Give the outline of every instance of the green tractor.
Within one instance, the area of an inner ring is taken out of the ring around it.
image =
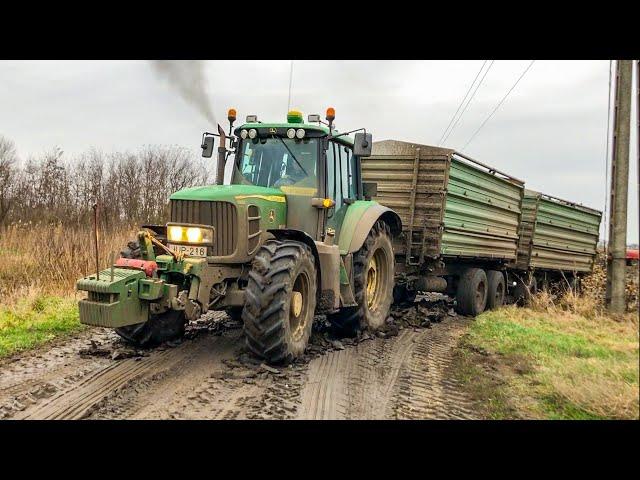
[[[218,125],[218,134],[204,132],[202,141],[203,157],[211,157],[218,137],[216,185],[187,188],[170,196],[170,220],[164,225],[148,225],[128,244],[114,266],[77,281],[77,288],[89,293],[79,304],[81,323],[115,329],[120,336],[137,346],[149,346],[181,337],[186,323],[211,310],[223,310],[243,322],[247,347],[256,355],[271,363],[286,363],[302,355],[308,343],[315,314],[324,315],[347,335],[362,329],[379,329],[388,317],[394,282],[393,238],[402,232],[401,220],[395,212],[369,199],[375,194],[376,183],[362,183],[360,158],[371,155],[372,138],[366,131],[340,133],[333,127],[334,109],[327,109],[326,123],[317,115],[310,115],[306,124],[300,111],[289,111],[286,123],[261,123],[256,116],[247,116],[247,122],[234,130],[235,110],[229,110],[229,134]],[[225,167],[229,161],[232,172],[230,185],[223,185]]]

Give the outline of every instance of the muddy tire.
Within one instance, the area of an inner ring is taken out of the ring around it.
[[[354,288],[355,300],[358,306],[344,309],[338,313],[328,317],[333,326],[344,335],[355,335],[358,331],[367,329],[373,331],[377,330],[385,324],[393,298],[394,276],[395,263],[390,228],[385,222],[378,221],[371,230],[362,247],[353,255],[354,281]]]
[[[529,304],[531,297],[537,293],[537,282],[536,277],[532,276],[529,278],[525,277],[524,279],[516,278],[516,284],[513,295],[514,299],[514,303],[520,306],[525,306]]]
[[[486,308],[488,311],[499,307],[503,305],[505,301],[506,285],[504,275],[501,271],[488,271],[487,274],[488,292]]]
[[[150,347],[155,346],[167,341],[176,340],[184,336],[186,320],[183,311],[169,310],[167,312],[157,315],[151,315],[147,322],[118,328],[115,329],[116,333],[127,342],[138,347]]]
[[[474,268],[469,268],[464,271],[460,277],[457,290],[456,297],[457,302],[456,311],[462,315],[477,316],[485,310],[487,304],[488,282],[486,273],[482,269]]]
[[[186,321],[183,311],[170,310],[158,315],[151,315],[148,321],[144,323],[126,326],[115,329],[116,333],[127,342],[138,347],[150,347],[155,346],[167,341],[176,340],[184,336]],[[122,258],[141,259],[140,244],[136,241],[130,241],[127,245],[120,253]]]
[[[141,259],[142,257],[139,243],[136,241],[130,241],[124,249],[122,249],[120,253],[122,258],[137,259]]]
[[[314,257],[309,247],[300,242],[269,240],[261,247],[252,263],[248,285],[245,291],[246,298],[242,316],[247,347],[252,353],[272,364],[287,364],[304,353],[311,333],[316,303],[317,281]]]

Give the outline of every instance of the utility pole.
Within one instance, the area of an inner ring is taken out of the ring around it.
[[[631,125],[631,101],[633,60],[617,60],[616,65],[616,87],[614,109],[614,121],[613,154],[611,170],[609,245],[607,263],[607,302],[611,313],[624,313],[626,308],[625,293],[626,248],[627,234],[627,215],[629,168],[630,133]]]

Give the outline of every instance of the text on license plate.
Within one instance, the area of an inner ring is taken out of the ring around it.
[[[205,246],[180,245],[175,244],[168,243],[168,248],[175,253],[181,253],[187,256],[206,257],[207,255],[207,247]]]

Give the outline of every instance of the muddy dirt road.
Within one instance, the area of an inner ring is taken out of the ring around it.
[[[219,313],[191,325],[184,341],[148,351],[137,351],[127,347],[109,330],[92,329],[60,344],[0,363],[0,418],[24,419],[417,419],[474,418],[473,408],[451,375],[452,352],[469,319],[445,315],[438,323],[402,324],[402,311],[398,316],[400,325],[391,325],[384,334],[353,339],[334,340],[326,334],[316,334],[306,359],[289,367],[273,368],[257,362],[245,352],[240,325]]]

